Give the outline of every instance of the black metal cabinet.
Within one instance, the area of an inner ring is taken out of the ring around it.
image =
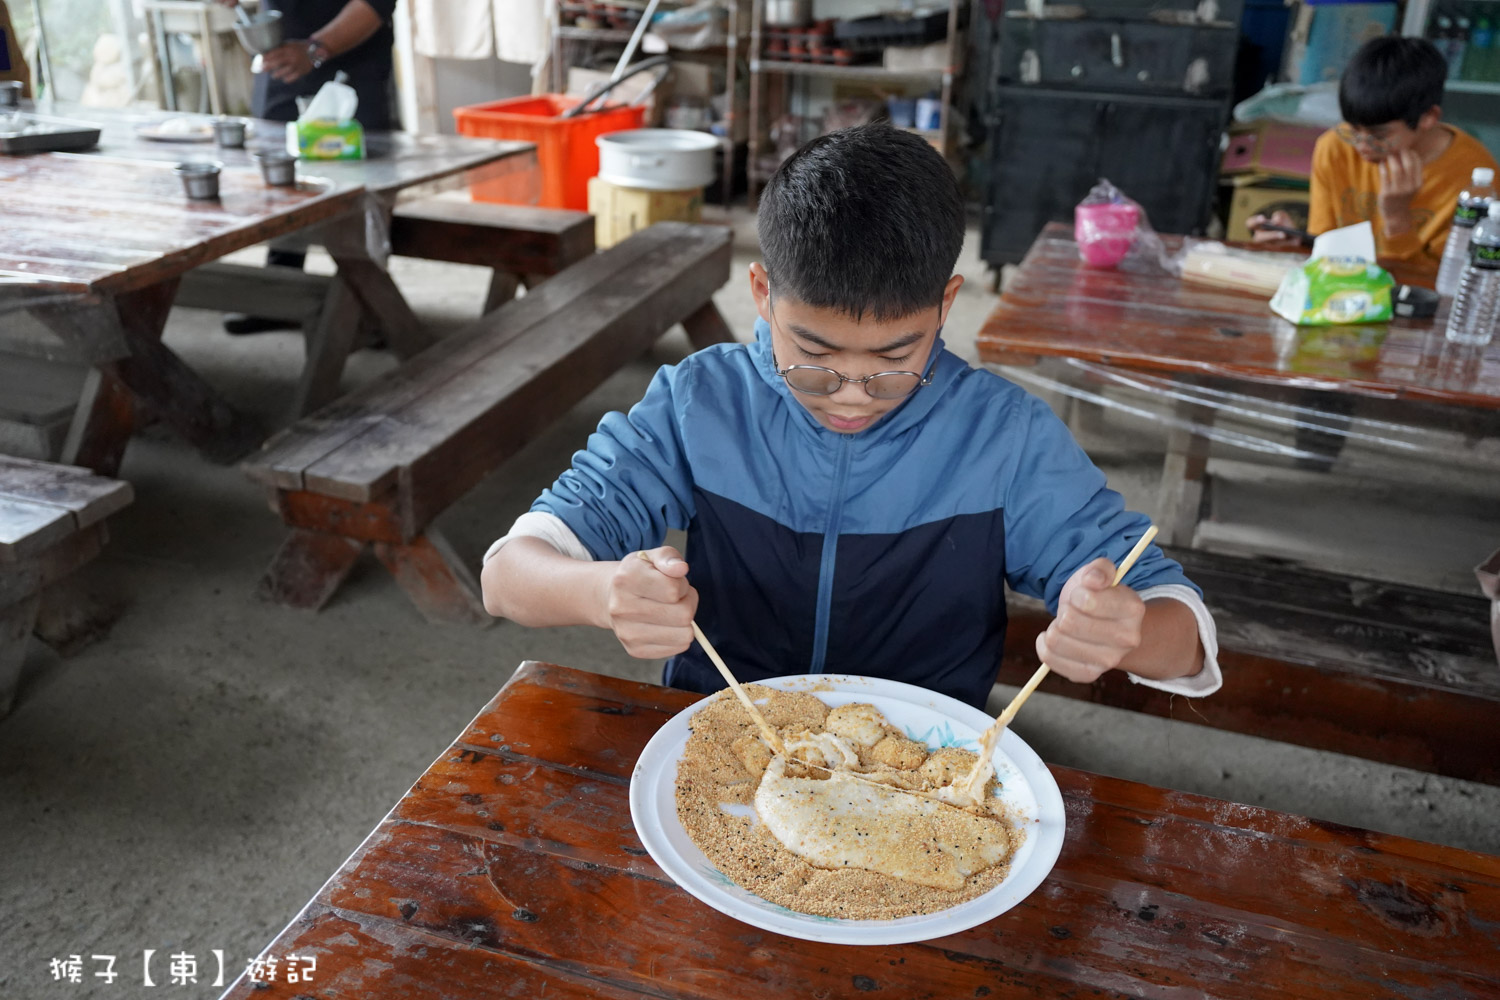
[[[1153,226],[1163,232],[1200,233],[1207,224],[1212,207],[1220,137],[1229,114],[1237,30],[1238,4],[1217,10],[1209,21],[1172,23],[1160,7],[1149,11],[1109,5],[1089,7],[1090,16],[1064,19],[1025,16],[1024,11],[983,2],[976,4],[972,66],[984,74],[971,114],[983,152],[984,218],[981,253],[993,265],[1019,261],[1047,221],[1071,220],[1073,208],[1102,176],[1143,205]]]
[[[1094,92],[1064,92],[1024,88],[1001,88],[991,121],[990,142],[1004,154],[992,157],[984,209],[982,255],[995,264],[1019,261],[1047,221],[1071,219],[1073,207],[1102,176],[1143,205],[1153,226],[1162,232],[1185,233],[1200,231],[1211,209],[1216,165],[1225,112],[1223,102]]]

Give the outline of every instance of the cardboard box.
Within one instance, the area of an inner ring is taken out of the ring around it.
[[[1257,214],[1269,215],[1276,211],[1286,211],[1296,227],[1305,229],[1308,221],[1310,195],[1306,189],[1287,186],[1285,182],[1278,183],[1272,178],[1263,175],[1244,178],[1252,183],[1234,185],[1231,190],[1229,218],[1226,227],[1226,239],[1234,241],[1250,240],[1251,236],[1246,225],[1247,219]]]
[[[604,249],[625,239],[632,234],[661,221],[701,222],[703,202],[702,188],[678,191],[660,191],[629,188],[613,184],[596,176],[588,181],[589,210],[595,217],[597,249]]]
[[[1221,160],[1220,175],[1255,174],[1310,180],[1314,149],[1318,139],[1326,129],[1320,126],[1272,120],[1264,120],[1231,129],[1228,145]]]

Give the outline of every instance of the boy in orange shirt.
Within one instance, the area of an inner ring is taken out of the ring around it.
[[[1320,136],[1314,151],[1308,231],[1314,234],[1368,220],[1374,225],[1379,262],[1404,282],[1434,285],[1459,193],[1468,186],[1474,167],[1496,167],[1496,161],[1478,140],[1441,120],[1447,64],[1434,45],[1425,39],[1385,35],[1367,42],[1353,55],[1340,80],[1339,99],[1344,123]],[[1266,223],[1292,225],[1283,212],[1268,218],[1257,215],[1247,221],[1256,242],[1275,248],[1295,248],[1295,239],[1261,227]]]

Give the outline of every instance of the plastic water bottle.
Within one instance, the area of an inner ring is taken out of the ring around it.
[[[1488,77],[1488,64],[1492,51],[1494,39],[1491,21],[1486,17],[1480,16],[1475,22],[1470,38],[1470,43],[1463,67],[1464,79],[1472,81],[1485,81]]]
[[[1453,43],[1449,51],[1450,66],[1452,60],[1456,60],[1460,68],[1458,79],[1463,79],[1464,60],[1466,59],[1467,48],[1471,39],[1471,21],[1465,16],[1461,15],[1456,18],[1456,26],[1453,36]]]
[[[1446,331],[1447,341],[1479,346],[1489,343],[1500,323],[1500,201],[1491,201],[1487,215],[1474,229],[1470,247],[1470,260],[1460,280]]]
[[[1475,226],[1485,216],[1489,203],[1496,199],[1497,193],[1494,184],[1494,171],[1489,168],[1474,168],[1469,187],[1460,193],[1436,282],[1436,291],[1441,295],[1451,297],[1456,293],[1459,280],[1469,259],[1469,244]]]
[[[1456,34],[1458,30],[1452,19],[1444,15],[1440,15],[1435,18],[1436,30],[1432,40],[1448,64],[1447,79],[1451,81],[1460,80],[1461,74],[1465,41]]]

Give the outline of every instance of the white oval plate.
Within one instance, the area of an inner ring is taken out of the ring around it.
[[[674,779],[689,736],[691,716],[707,704],[706,699],[673,716],[650,740],[634,767],[630,788],[630,806],[635,829],[653,860],[685,891],[722,913],[756,927],[797,938],[833,943],[871,945],[916,942],[953,934],[984,923],[1016,905],[1040,885],[1060,855],[1066,818],[1059,788],[1042,760],[1012,730],[1004,732],[993,761],[1002,784],[1001,797],[1025,834],[1004,881],[976,899],[934,913],[888,920],[852,920],[802,914],[770,902],[729,881],[691,840],[677,817]],[[978,739],[992,720],[985,713],[949,697],[903,683],[861,676],[821,674],[784,677],[755,682],[781,690],[811,692],[832,707],[857,701],[875,705],[890,723],[930,748],[953,747],[978,750]]]
[[[154,141],[173,143],[199,143],[212,141],[214,137],[213,127],[206,123],[190,131],[178,132],[161,130],[162,122],[138,125],[135,129],[136,134],[143,138]],[[247,137],[249,132],[247,127]]]

